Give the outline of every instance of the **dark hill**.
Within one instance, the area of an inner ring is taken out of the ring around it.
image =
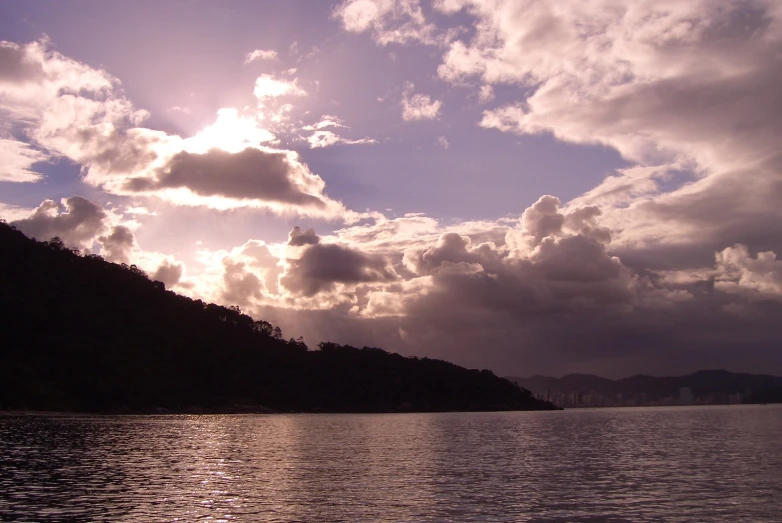
[[[0,223],[0,408],[13,409],[96,411],[148,411],[156,409],[221,411],[248,410],[356,412],[545,409],[553,406],[533,399],[528,391],[487,371],[468,370],[443,361],[403,357],[374,348],[361,349],[329,343],[319,344],[319,350],[310,350],[301,342],[283,340],[280,331],[264,321],[255,321],[235,307],[228,308],[195,300],[167,291],[161,282],[150,281],[140,269],[106,262],[101,257],[70,251],[57,238],[45,243],[32,240],[5,223]]]

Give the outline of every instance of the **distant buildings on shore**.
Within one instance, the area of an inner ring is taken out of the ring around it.
[[[689,387],[681,387],[678,396],[652,397],[646,393],[638,393],[631,396],[625,396],[620,393],[615,396],[607,396],[594,391],[587,393],[574,392],[570,393],[564,393],[556,391],[547,391],[534,395],[539,399],[549,401],[560,407],[569,408],[623,407],[644,406],[708,405],[725,405],[740,404],[749,393],[743,393],[728,394],[716,393],[701,395],[695,395]]]

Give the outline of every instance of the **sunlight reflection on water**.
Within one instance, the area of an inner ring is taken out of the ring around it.
[[[404,521],[778,521],[782,495],[782,406],[586,410],[561,412],[358,415],[60,416],[0,416],[0,521],[356,521],[379,520]]]

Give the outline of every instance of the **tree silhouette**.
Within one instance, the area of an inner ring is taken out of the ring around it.
[[[352,412],[537,409],[553,407],[532,398],[529,392],[487,371],[468,370],[440,360],[407,358],[376,348],[357,348],[326,342],[318,345],[319,350],[308,350],[303,338],[284,340],[280,328],[244,314],[238,306],[225,307],[177,295],[133,265],[116,265],[92,254],[82,256],[66,248],[59,238],[37,243],[5,223],[0,224],[0,408],[91,411],[148,411],[162,408],[181,411],[237,411],[250,410]]]

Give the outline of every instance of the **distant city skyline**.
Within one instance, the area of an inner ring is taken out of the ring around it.
[[[538,398],[566,408],[587,407],[681,406],[696,405],[735,405],[747,402],[758,402],[758,398],[775,396],[782,392],[782,376],[773,376],[765,374],[749,374],[735,373],[724,370],[703,370],[689,375],[656,377],[645,375],[637,375],[615,380],[587,374],[572,374],[558,378],[543,376],[534,376],[527,378],[509,376],[508,379],[529,390]]]

